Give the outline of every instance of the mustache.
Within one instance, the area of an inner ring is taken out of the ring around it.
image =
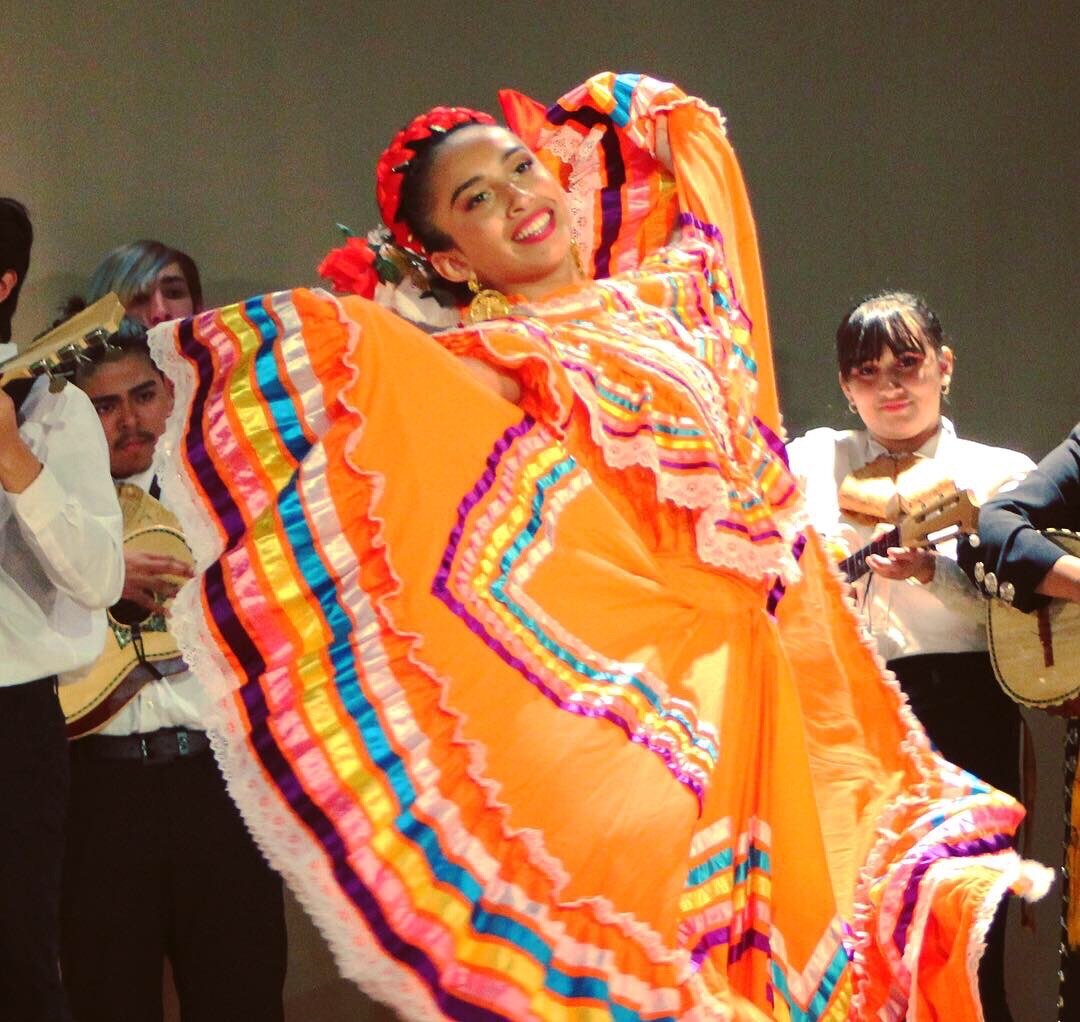
[[[157,438],[154,434],[143,431],[132,431],[121,434],[114,442],[114,446],[122,446],[134,440],[140,442],[153,444],[156,443]]]

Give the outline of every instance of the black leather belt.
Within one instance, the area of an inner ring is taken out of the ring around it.
[[[74,740],[73,747],[76,754],[95,759],[139,762],[145,765],[159,765],[198,755],[209,749],[209,741],[205,732],[179,727],[158,730],[154,732],[119,736],[93,734]]]

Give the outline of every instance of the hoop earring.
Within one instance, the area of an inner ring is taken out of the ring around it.
[[[853,414],[857,414],[857,408],[853,400],[849,398],[848,401],[848,407],[849,411]]]
[[[942,396],[946,398],[949,396],[951,387],[951,378],[947,378],[943,383],[941,390]]]
[[[468,321],[475,324],[488,320],[506,317],[510,310],[510,304],[506,296],[496,289],[486,289],[481,286],[475,272],[471,272],[467,284],[469,290],[474,296],[468,307],[467,314]]]

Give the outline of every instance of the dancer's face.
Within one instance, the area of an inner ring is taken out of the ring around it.
[[[942,388],[952,374],[954,362],[953,352],[947,347],[937,351],[925,343],[921,351],[905,351],[896,356],[886,346],[878,360],[856,365],[847,376],[841,378],[841,387],[871,434],[890,451],[915,451],[937,431],[940,421]]]
[[[557,181],[516,136],[500,127],[478,125],[454,131],[440,146],[431,169],[430,216],[435,226],[454,241],[450,249],[432,254],[431,261],[436,270],[449,280],[464,282],[474,273],[482,286],[535,299],[578,278],[572,251],[569,213],[565,194]]]

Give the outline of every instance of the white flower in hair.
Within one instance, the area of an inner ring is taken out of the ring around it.
[[[435,332],[457,326],[462,322],[457,308],[445,306],[438,301],[430,289],[429,270],[419,257],[398,247],[392,242],[390,231],[383,225],[369,231],[366,237],[368,244],[377,254],[376,265],[381,281],[375,290],[374,301],[429,332]]]
[[[442,306],[430,292],[419,288],[407,274],[397,283],[381,282],[376,288],[374,298],[375,302],[430,332],[446,329],[460,325],[460,313],[455,309]]]

